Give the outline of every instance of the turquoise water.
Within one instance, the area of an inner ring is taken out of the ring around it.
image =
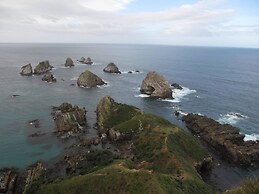
[[[173,112],[180,109],[183,113],[195,112],[207,115],[221,122],[229,123],[241,128],[241,132],[247,135],[248,139],[258,139],[259,113],[259,108],[256,104],[259,99],[259,49],[220,48],[159,46],[82,44],[0,44],[0,111],[0,167],[11,166],[22,168],[38,160],[48,160],[56,156],[62,151],[64,146],[53,134],[54,128],[51,112],[51,106],[56,106],[66,101],[81,106],[85,106],[88,111],[87,116],[89,127],[89,136],[95,136],[97,132],[91,129],[95,122],[95,110],[98,102],[104,95],[110,95],[117,101],[137,106],[146,111],[159,115],[184,128],[184,124],[175,117]],[[149,70],[155,70],[163,74],[170,83],[177,82],[186,87],[183,93],[179,91],[175,94],[176,100],[152,100],[139,95],[139,87],[146,74]],[[41,81],[41,76],[23,77],[19,75],[21,66],[30,63],[35,67],[39,62],[47,59],[56,68],[52,71],[57,79],[57,83],[49,84]],[[78,76],[85,70],[89,70],[95,73],[108,82],[108,86],[91,89],[83,89],[69,84],[75,84]],[[71,57],[75,61],[83,56],[91,58],[96,63],[92,66],[82,65],[78,63],[72,68],[64,68],[63,65],[67,57]],[[106,74],[102,70],[110,61],[117,64],[123,74],[119,75]],[[28,120],[39,119],[41,128],[35,129],[28,125]],[[47,135],[32,138],[28,136],[38,131]],[[127,74],[129,70],[139,70],[141,73]],[[13,94],[22,95],[12,99]]]

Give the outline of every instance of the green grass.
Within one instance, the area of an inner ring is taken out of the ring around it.
[[[224,194],[259,194],[259,178],[255,179],[257,180],[246,180],[236,187],[232,189],[225,192]]]
[[[116,103],[110,97],[105,97],[98,105],[99,112],[98,117],[99,126],[107,128],[111,128],[116,131],[123,132],[132,132],[133,151],[135,156],[134,161],[124,160],[116,160],[112,162],[109,155],[105,156],[109,158],[102,163],[101,168],[91,165],[89,167],[83,166],[84,171],[81,176],[77,176],[43,185],[39,189],[38,193],[126,193],[173,193],[180,194],[184,193],[201,194],[215,193],[208,185],[204,183],[194,166],[196,162],[200,161],[208,155],[196,139],[181,129],[162,118],[151,114],[147,114],[132,106]],[[93,156],[93,162],[103,160],[103,156]]]

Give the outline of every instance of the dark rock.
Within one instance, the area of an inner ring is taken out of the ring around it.
[[[118,74],[122,73],[120,72],[118,67],[113,63],[109,63],[103,70],[104,72],[111,73],[120,73]]]
[[[134,73],[132,71],[128,71],[129,75],[130,74]]]
[[[38,137],[46,135],[46,133],[45,133],[38,132],[34,133],[28,136],[31,137]]]
[[[38,119],[33,120],[29,121],[29,124],[36,128],[40,128],[40,124]]]
[[[74,62],[73,61],[69,56],[66,60],[65,65],[66,67],[70,67],[74,66]]]
[[[17,173],[12,169],[0,169],[0,193],[14,193],[16,180],[17,180]]]
[[[138,70],[134,71],[137,73],[140,73],[140,71]]]
[[[35,74],[39,75],[47,72],[51,70],[52,70],[53,66],[50,65],[48,60],[44,61],[43,61],[38,64],[35,68],[34,70],[34,74]]]
[[[87,60],[83,57],[82,56],[80,60],[76,60],[79,62],[84,63],[85,60]]]
[[[26,76],[30,76],[34,73],[33,72],[31,64],[27,64],[29,65],[25,65],[21,67],[22,71],[20,73],[21,75]]]
[[[82,132],[84,128],[82,127],[86,125],[86,112],[85,108],[79,108],[78,106],[74,105],[74,106],[68,103],[64,103],[59,106],[54,108],[54,114],[53,112],[54,118],[55,126],[59,134],[64,134],[62,133],[69,132],[78,133]]]
[[[213,166],[213,159],[210,155],[209,157],[205,158],[200,162],[196,163],[195,166],[196,170],[200,173],[198,174],[203,174],[207,173],[211,171]]]
[[[174,83],[170,85],[174,88],[173,89],[183,90],[183,87],[176,83]]]
[[[70,86],[75,86],[75,84],[70,84]]]
[[[153,71],[154,72],[149,72],[144,80],[143,80],[140,91],[142,94],[146,94],[152,96],[150,97],[165,98],[172,98],[172,91],[169,84],[168,83],[163,76]]]
[[[45,82],[51,83],[56,82],[56,78],[52,75],[54,74],[47,74],[43,76],[42,81],[47,81]]]
[[[13,97],[13,98],[21,96],[22,95],[15,94],[11,96]]]
[[[179,116],[180,114],[180,112],[178,111],[176,111],[174,112],[175,116]]]
[[[245,136],[241,134],[239,129],[228,124],[221,124],[216,121],[205,116],[194,114],[188,114],[187,116],[183,116],[183,121],[185,121],[187,127],[192,131],[197,134],[210,145],[220,152],[223,158],[229,160],[229,161],[242,166],[247,166],[259,163],[259,143],[250,141],[248,143],[243,140]]]
[[[79,77],[77,81],[78,86],[90,88],[95,87],[99,85],[103,85],[106,83],[103,80],[96,75],[89,71],[86,71],[82,73]]]

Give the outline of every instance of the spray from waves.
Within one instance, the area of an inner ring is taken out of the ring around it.
[[[174,89],[172,90],[173,94],[173,99],[168,98],[164,99],[159,98],[158,100],[161,101],[165,102],[180,103],[182,99],[184,99],[186,96],[197,92],[196,90],[193,90],[186,87],[181,87],[183,88],[182,90],[178,89]],[[135,97],[139,97],[146,98],[151,96],[144,94],[143,94],[137,94],[139,95],[135,95]],[[141,88],[138,88],[138,92],[139,90]]]
[[[239,121],[245,119],[246,119],[249,117],[241,114],[242,113],[234,112],[230,112],[224,115],[221,114],[219,119],[217,121],[222,124],[231,124],[231,125],[235,124]]]
[[[259,142],[259,134],[253,134],[255,133],[248,135],[249,134],[245,134],[244,142],[245,141],[250,141],[248,140],[257,141],[258,140]]]

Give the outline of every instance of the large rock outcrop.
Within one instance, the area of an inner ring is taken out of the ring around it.
[[[69,57],[66,59],[65,66],[66,67],[70,67],[74,66],[74,64],[73,60]]]
[[[84,107],[82,108],[77,107],[79,106],[74,105],[74,106],[68,103],[64,103],[59,106],[60,107],[55,107],[53,108],[54,112],[52,113],[54,117],[54,120],[57,132],[63,134],[61,133],[69,132],[78,133],[83,131],[83,128],[86,124],[86,111]]]
[[[122,73],[120,72],[118,67],[113,63],[109,63],[103,70],[104,72],[111,73],[120,73],[118,74]]]
[[[214,120],[205,116],[201,116],[196,114],[188,114],[182,118],[185,122],[187,127],[192,131],[197,134],[210,145],[214,147],[218,151],[220,152],[223,158],[235,163],[239,165],[247,166],[252,165],[258,165],[259,161],[259,141],[244,141],[245,136],[241,134],[239,129],[228,124],[221,124]]]
[[[51,74],[47,74],[43,76],[42,81],[47,81],[45,82],[51,83],[56,82],[56,79],[53,74],[49,73]]]
[[[101,78],[89,71],[86,71],[82,73],[79,77],[77,81],[78,86],[83,87],[85,87],[90,88],[95,87],[99,85],[104,85],[105,83]]]
[[[172,91],[169,84],[168,83],[163,76],[157,73],[158,72],[151,71],[153,72],[149,72],[144,80],[143,80],[140,91],[142,94],[146,94],[152,96],[150,97],[165,98],[172,98]]]
[[[31,64],[27,64],[29,65],[25,65],[21,67],[22,71],[20,73],[21,75],[26,76],[30,76],[34,73],[33,72]]]
[[[34,74],[35,74],[39,75],[47,72],[51,70],[52,70],[53,66],[50,65],[48,60],[44,61],[43,61],[38,64],[35,68],[34,70]]]

